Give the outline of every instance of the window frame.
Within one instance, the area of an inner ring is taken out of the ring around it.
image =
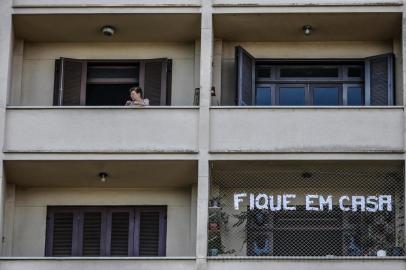
[[[103,257],[112,257],[111,250],[112,213],[116,212],[129,212],[129,224],[128,247],[128,257],[139,257],[140,221],[140,212],[159,212],[159,239],[158,256],[166,256],[167,213],[167,205],[152,206],[47,206],[46,231],[46,236],[45,257],[53,257],[53,244],[54,222],[54,215],[57,213],[73,213],[71,256],[88,257],[83,255],[84,214],[87,212],[100,212],[102,216],[101,221],[100,252],[98,256]]]

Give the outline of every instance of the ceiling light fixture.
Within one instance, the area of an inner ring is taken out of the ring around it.
[[[101,33],[102,32],[104,36],[110,37],[114,35],[115,33],[115,28],[113,26],[105,25],[107,26],[103,26],[101,29]]]
[[[108,174],[105,172],[100,172],[102,173],[99,173],[100,180],[103,184],[104,183],[107,181]]]
[[[312,32],[313,29],[311,25],[304,25],[302,29],[303,29],[305,36],[309,36]]]

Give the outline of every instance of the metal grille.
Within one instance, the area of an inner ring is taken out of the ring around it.
[[[255,161],[214,161],[211,165],[208,236],[208,256],[404,256],[404,227],[404,169],[403,162],[393,161],[389,162],[377,161],[360,162],[356,161],[291,161],[287,162]]]

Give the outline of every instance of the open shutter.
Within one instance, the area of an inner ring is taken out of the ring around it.
[[[236,72],[237,97],[237,105],[254,105],[255,79],[255,58],[240,46],[237,46],[235,50]]]
[[[393,68],[393,54],[387,54],[366,58],[365,63],[365,104],[368,105],[379,106],[394,105],[394,91]]]
[[[144,98],[149,99],[150,105],[156,105],[154,106],[165,105],[169,105],[167,98],[168,90],[167,92],[168,72],[168,59],[153,59],[149,60],[145,60],[141,61],[140,78],[140,85],[144,91]]]
[[[80,60],[64,58],[60,58],[60,59],[56,61],[55,79],[54,96],[54,105],[65,106],[70,106],[85,105],[86,95],[87,62],[84,60]]]

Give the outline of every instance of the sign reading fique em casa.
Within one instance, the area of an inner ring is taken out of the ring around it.
[[[335,198],[331,195],[306,194],[304,195],[305,209],[307,211],[333,211],[333,199],[338,201],[338,205],[339,209],[346,212],[349,211],[355,212],[359,211],[364,212],[392,211],[392,195],[362,196],[357,195],[351,196],[347,195],[339,196]],[[234,193],[234,210],[240,210],[240,206],[248,204],[250,210],[257,209],[264,209],[272,211],[293,211],[297,209],[293,202],[297,198],[297,194],[269,195],[262,193],[257,194],[251,193],[250,194],[244,193]]]

